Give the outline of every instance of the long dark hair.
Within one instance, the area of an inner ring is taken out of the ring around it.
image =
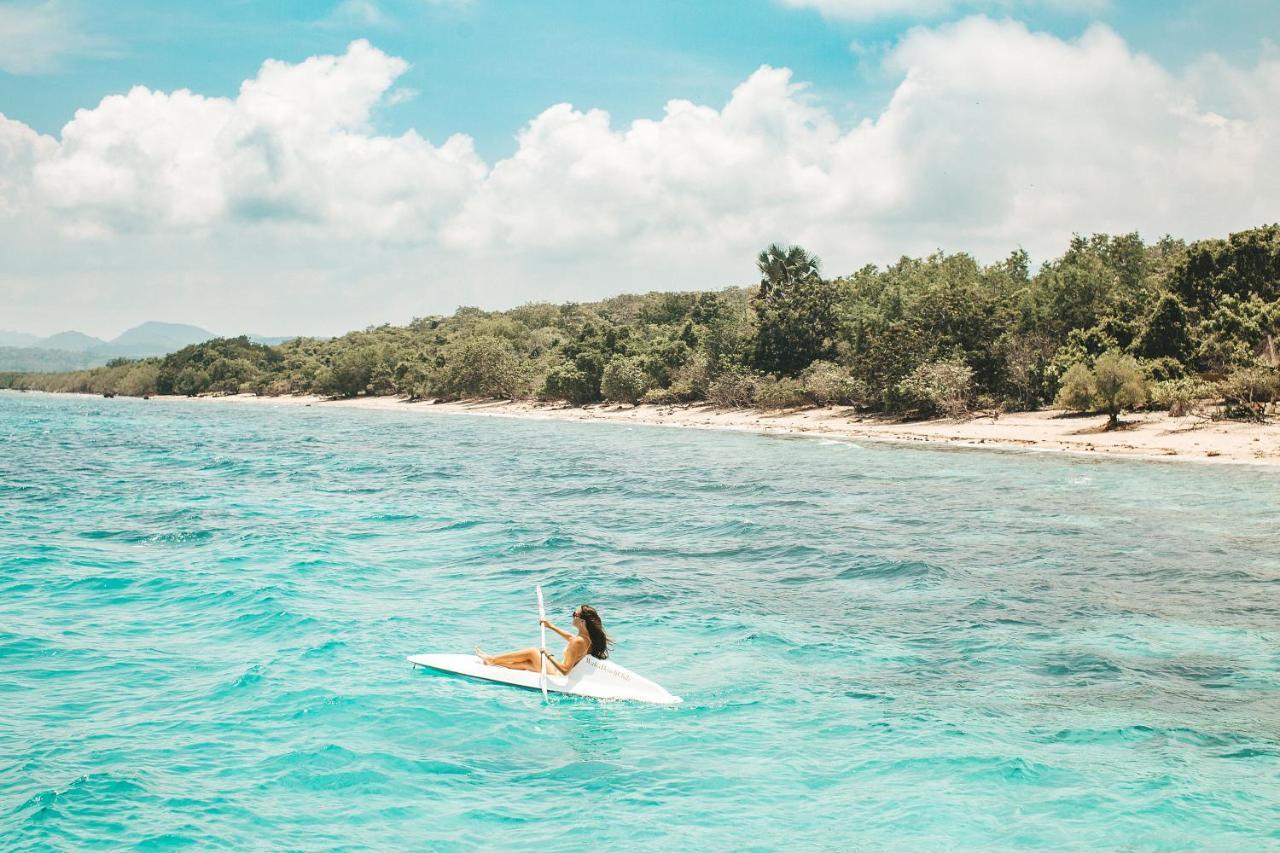
[[[610,637],[606,634],[599,615],[593,606],[583,604],[578,609],[579,617],[584,621],[591,646],[590,651],[591,655],[600,660],[608,658],[608,649],[613,643]]]

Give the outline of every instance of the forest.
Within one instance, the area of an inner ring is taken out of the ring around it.
[[[958,416],[971,411],[1030,410],[1048,406],[1108,413],[1113,424],[1121,411],[1147,407],[1186,413],[1210,402],[1227,415],[1259,418],[1280,395],[1280,224],[1190,243],[1168,237],[1146,244],[1137,234],[1076,236],[1062,256],[1033,269],[1021,249],[988,266],[963,253],[901,259],[887,268],[868,266],[847,275],[827,277],[816,257],[797,246],[770,245],[757,256],[761,280],[753,286],[694,292],[652,292],[578,304],[529,304],[501,312],[462,307],[450,316],[422,316],[403,326],[381,325],[330,339],[298,338],[273,347],[251,342],[245,337],[212,339],[157,358],[116,359],[102,367],[66,373],[0,373],[0,388],[142,396],[220,394],[400,395],[415,400],[480,398],[623,403],[708,403],[722,407],[780,408],[840,404],[909,417]]]

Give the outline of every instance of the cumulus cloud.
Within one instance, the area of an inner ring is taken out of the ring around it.
[[[362,41],[353,42],[344,55],[314,57],[295,65],[272,60],[265,63],[256,77],[243,83],[236,99],[208,98],[183,90],[167,93],[136,87],[126,94],[107,97],[93,110],[81,110],[62,130],[60,146],[34,168],[34,181],[50,206],[65,217],[69,227],[86,234],[147,229],[202,228],[235,220],[348,228],[376,237],[394,239],[401,228],[423,229],[456,206],[459,198],[471,191],[486,169],[466,136],[455,136],[437,148],[412,131],[397,137],[377,136],[369,128],[371,113],[408,65]]]
[[[636,249],[668,250],[683,243],[748,251],[771,234],[808,242],[843,265],[941,246],[969,248],[988,256],[1022,244],[1044,256],[1059,249],[1073,230],[1141,230],[1197,235],[1273,218],[1280,181],[1266,159],[1280,153],[1273,64],[1218,72],[1242,107],[1231,118],[1199,107],[1192,84],[1133,51],[1107,27],[1094,26],[1073,42],[1030,31],[1021,24],[975,17],[946,27],[913,30],[886,56],[886,65],[902,79],[884,112],[845,132],[808,98],[786,69],[762,68],[738,88],[721,111],[674,100],[663,118],[612,129],[605,113],[553,106],[524,129],[515,156],[498,164],[446,231],[446,238],[474,247],[496,243],[527,247],[602,243]]]
[[[298,64],[270,61],[231,99],[137,88],[79,112],[55,140],[0,118],[0,220],[0,248],[10,259],[0,292],[20,314],[91,300],[114,311],[146,291],[148,311],[165,298],[191,320],[219,316],[224,324],[247,306],[265,318],[256,329],[334,331],[380,320],[449,309],[461,302],[500,306],[537,298],[586,298],[633,288],[713,287],[750,280],[753,253],[772,239],[800,242],[824,257],[832,273],[943,247],[994,260],[1020,244],[1040,259],[1058,253],[1075,230],[1216,235],[1276,218],[1280,186],[1280,62],[1270,55],[1250,69],[1207,56],[1185,73],[1172,72],[1137,52],[1104,25],[1067,40],[981,16],[907,33],[882,60],[900,82],[884,110],[851,127],[841,126],[787,69],[761,67],[716,107],[673,99],[660,116],[617,127],[606,112],[553,104],[520,130],[514,154],[489,166],[462,135],[436,145],[414,133],[378,134],[373,117],[394,95],[406,64],[359,40],[340,56],[314,57]]]

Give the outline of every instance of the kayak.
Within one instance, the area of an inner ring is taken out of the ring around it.
[[[488,665],[472,654],[419,654],[406,658],[414,665],[438,671],[535,690],[544,689],[548,691],[599,699],[626,700],[668,705],[683,701],[659,685],[613,662],[587,655],[565,676],[550,673],[544,677],[540,673]]]

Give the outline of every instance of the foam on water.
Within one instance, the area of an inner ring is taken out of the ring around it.
[[[0,394],[0,847],[79,847],[100,843],[246,848],[539,846],[713,847],[1246,846],[1280,845],[1280,477],[1269,471],[868,445],[858,448],[743,434],[444,416]],[[616,660],[685,697],[675,709],[554,697],[411,670],[405,654],[535,643],[533,584],[544,584],[551,618],[565,626],[574,604],[595,603],[618,640]]]

